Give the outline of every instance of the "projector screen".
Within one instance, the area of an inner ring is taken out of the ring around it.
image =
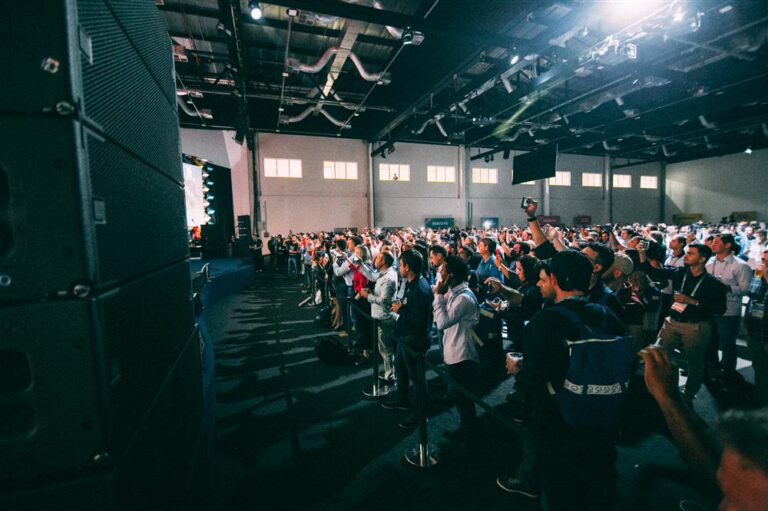
[[[205,225],[207,222],[207,218],[204,203],[202,168],[194,164],[183,163],[183,172],[184,176],[187,225],[188,229],[192,229],[193,227]]]
[[[556,176],[555,175],[557,163],[557,144],[552,144],[545,147],[513,158],[513,177],[512,184],[518,184]]]

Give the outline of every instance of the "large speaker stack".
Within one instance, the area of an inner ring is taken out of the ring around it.
[[[185,506],[185,493],[197,475],[193,469],[200,439],[201,401],[200,346],[192,309],[172,51],[164,22],[152,0],[61,0],[44,2],[0,1],[0,19],[6,20],[3,89],[0,104],[0,509],[131,509]]]
[[[203,248],[204,256],[208,258],[216,258],[227,257],[228,253],[227,247],[235,235],[231,178],[231,170],[208,162],[203,167],[204,185],[208,190],[206,194],[207,212],[211,219],[207,224],[202,226]]]

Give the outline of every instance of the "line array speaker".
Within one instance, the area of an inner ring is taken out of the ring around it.
[[[147,488],[146,496],[163,493],[149,478],[168,478],[165,494],[182,491],[179,474],[190,474],[189,455],[200,442],[201,372],[192,305],[172,49],[162,16],[151,0],[59,0],[48,2],[0,2],[0,19],[10,20],[4,37],[12,46],[6,57],[9,72],[0,103],[0,390],[0,501],[19,503],[19,496],[58,499],[76,496],[80,488],[99,489],[100,495],[83,493],[79,508],[129,508],[131,488]]]

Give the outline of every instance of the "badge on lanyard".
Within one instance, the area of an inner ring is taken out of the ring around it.
[[[687,306],[688,305],[680,302],[674,302],[671,307],[671,311],[672,310],[681,314],[686,310]]]

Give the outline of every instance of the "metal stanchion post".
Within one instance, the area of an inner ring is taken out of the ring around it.
[[[353,339],[352,332],[352,301],[351,303],[352,298],[348,296],[346,301],[347,317],[347,348],[348,352],[351,352],[353,343],[352,340]]]
[[[426,413],[427,401],[424,356],[420,355],[417,359],[417,372],[420,378],[416,381],[417,403],[417,408],[419,415],[419,442],[418,446],[408,449],[404,454],[404,459],[411,465],[417,468],[423,469],[432,467],[438,464],[439,450],[435,446],[428,443],[427,415]]]
[[[373,374],[373,382],[372,387],[366,388],[362,391],[364,396],[369,399],[374,399],[386,396],[391,392],[389,386],[382,384],[379,378],[379,364],[378,360],[379,356],[378,345],[378,335],[377,320],[372,318],[371,317],[372,329],[372,348],[371,350]]]

